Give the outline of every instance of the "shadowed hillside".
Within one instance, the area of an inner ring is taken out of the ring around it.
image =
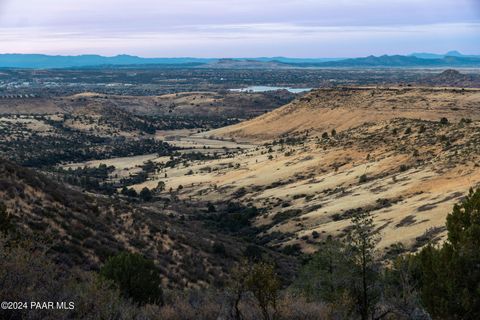
[[[50,247],[49,252],[59,263],[67,267],[78,266],[86,270],[97,269],[111,256],[123,251],[138,252],[155,261],[161,271],[163,281],[170,287],[203,287],[213,285],[220,285],[229,278],[227,272],[241,259],[247,243],[229,236],[211,232],[198,221],[185,222],[185,214],[189,214],[193,208],[187,204],[177,203],[175,208],[162,205],[145,207],[131,204],[121,199],[112,199],[83,192],[57,182],[46,176],[29,169],[23,168],[0,159],[0,200],[6,205],[7,213],[11,217],[14,228],[24,238],[31,238],[45,243]],[[289,259],[278,257],[287,270],[295,267]],[[220,254],[214,250],[214,243],[223,243],[223,250]]]

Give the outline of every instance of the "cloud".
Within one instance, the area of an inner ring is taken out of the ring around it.
[[[473,0],[277,0],[273,6],[271,0],[178,0],[174,1],[158,0],[85,0],[77,1],[55,0],[0,0],[0,41],[4,50],[23,52],[76,53],[101,53],[105,54],[130,53],[151,56],[159,55],[222,56],[266,55],[315,56],[329,55],[338,56],[393,52],[451,50],[480,51],[479,26],[480,20],[479,1]]]
[[[7,0],[0,0],[0,19],[1,19],[3,11],[5,5]]]
[[[452,24],[417,25],[401,26],[364,26],[360,27],[344,26],[327,27],[323,26],[310,26],[290,24],[250,24],[185,26],[158,32],[118,32],[114,31],[101,33],[57,31],[53,32],[49,29],[30,28],[4,29],[0,31],[0,41],[5,47],[14,48],[16,52],[79,53],[99,53],[106,54],[127,53],[148,56],[213,56],[217,57],[278,55],[297,56],[350,56],[389,53],[409,53],[416,50],[444,52],[455,49],[471,51],[478,48],[480,29],[480,23],[457,23]],[[470,43],[470,47],[461,45],[462,41]]]
[[[375,25],[461,22],[479,17],[471,7],[477,0],[337,0],[277,0],[273,6],[271,0],[179,0],[173,1],[155,0],[86,0],[76,1],[54,0],[16,0],[8,2],[7,10],[10,12],[0,20],[0,25],[7,26],[12,24],[17,26],[56,27],[61,26],[66,28],[82,26],[87,27],[95,26],[107,28],[140,29],[163,28],[188,24],[265,23],[313,23],[331,26],[338,25]]]

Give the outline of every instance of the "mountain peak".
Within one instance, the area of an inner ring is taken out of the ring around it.
[[[456,50],[452,50],[454,51],[450,51],[445,54],[447,56],[454,56],[459,57],[463,56],[463,54]]]

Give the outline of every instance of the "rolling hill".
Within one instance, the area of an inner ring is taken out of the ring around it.
[[[319,242],[329,235],[343,237],[349,230],[351,217],[357,212],[370,211],[382,236],[380,247],[387,255],[401,243],[403,250],[415,250],[431,241],[440,241],[445,236],[445,218],[453,205],[480,182],[480,170],[478,165],[480,158],[480,90],[470,90],[434,88],[345,88],[317,90],[281,108],[246,122],[200,134],[197,136],[214,136],[256,142],[257,146],[240,152],[228,158],[189,164],[188,168],[172,168],[165,171],[169,178],[153,175],[152,180],[133,187],[139,189],[164,180],[168,188],[185,185],[179,197],[208,200],[214,203],[228,200],[254,204],[266,213],[255,218],[255,226],[263,231],[258,237],[262,243],[284,250],[300,250],[313,253]]]
[[[232,126],[218,129],[210,132],[210,134],[226,137],[233,137],[238,139],[265,140],[277,138],[287,134],[309,131],[318,134],[329,132],[334,129],[338,132],[361,125],[367,122],[373,122],[398,118],[420,119],[437,121],[443,117],[457,121],[464,118],[480,119],[480,111],[478,107],[480,100],[480,89],[430,88],[351,88],[347,88],[322,89],[316,90],[276,110],[251,120]]]

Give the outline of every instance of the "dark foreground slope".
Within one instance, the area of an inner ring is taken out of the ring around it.
[[[48,252],[56,262],[68,267],[79,267],[86,270],[97,270],[107,258],[124,251],[137,252],[154,261],[160,269],[164,281],[171,287],[207,287],[211,285],[220,285],[227,280],[229,270],[240,260],[248,244],[231,236],[209,231],[201,221],[186,221],[184,214],[196,207],[180,203],[176,203],[176,210],[184,209],[180,215],[163,204],[151,204],[147,209],[139,203],[130,203],[118,198],[109,198],[88,194],[57,182],[46,176],[29,169],[23,168],[4,160],[0,160],[0,201],[4,203],[17,233],[23,238],[27,238],[44,243],[50,248]],[[288,270],[288,259],[277,256],[278,261]],[[214,250],[216,243],[222,243],[224,250]]]

